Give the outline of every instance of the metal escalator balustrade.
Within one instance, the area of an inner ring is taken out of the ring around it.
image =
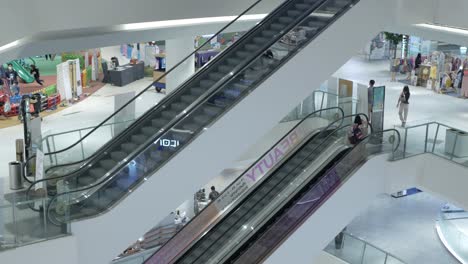
[[[371,156],[386,153],[392,153],[400,146],[400,135],[397,130],[391,129],[373,133],[365,138],[350,150],[346,151],[342,157],[332,162],[332,166],[312,179],[305,185],[301,189],[286,205],[259,228],[249,237],[244,240],[238,242],[243,246],[237,246],[232,255],[228,256],[218,263],[235,263],[250,264],[262,262],[294,232],[309,217],[341,186],[351,177],[354,172],[368,160]]]
[[[279,166],[301,147],[305,143],[322,131],[326,131],[340,126],[344,117],[344,111],[337,107],[333,107],[312,112],[295,125],[269,149],[250,166],[234,181],[223,191],[217,199],[206,207],[181,230],[159,249],[151,258],[152,263],[168,263],[180,255],[194,244],[201,235],[219,222],[230,210],[235,207],[242,197],[246,195],[271,174]]]
[[[110,208],[165,163],[199,134],[207,126],[236,104],[304,46],[310,42],[322,31],[357,1],[337,0],[290,0],[285,2],[206,67],[181,86],[174,97],[156,108],[163,111],[148,112],[123,133],[119,140],[114,140],[107,149],[94,157],[78,170],[53,180],[66,178],[64,191],[58,196],[69,196],[59,199],[62,203],[54,216],[56,221],[67,221],[96,215]],[[274,48],[275,44],[284,45],[282,37],[299,29],[304,33],[304,38],[291,43],[285,44],[290,46],[287,53],[282,58],[268,59],[263,55],[266,50]],[[181,112],[174,110],[174,104],[180,106],[180,102],[189,106]],[[54,198],[49,208],[54,208],[58,198]],[[160,145],[166,140],[170,142],[169,146]],[[69,212],[63,211],[70,205]],[[139,134],[128,132],[137,130]],[[160,126],[163,119],[166,125]]]
[[[227,215],[201,237],[180,257],[176,260],[172,260],[168,262],[163,262],[150,258],[144,263],[215,263],[225,256],[222,255],[229,252],[232,249],[225,246],[231,243],[235,244],[242,239],[242,236],[257,228],[257,222],[263,220],[263,215],[259,217],[259,213],[264,212],[270,212],[280,209],[284,198],[290,195],[285,192],[292,192],[310,176],[309,170],[313,172],[323,164],[326,160],[321,160],[325,156],[327,157],[342,146],[347,133],[345,130],[348,126],[344,126],[331,131],[327,130],[322,132],[306,143],[285,162],[283,163],[270,175],[250,193],[243,198]],[[338,123],[350,116],[346,116],[339,121],[334,122]],[[359,114],[361,115],[367,118],[365,114]],[[327,148],[331,153],[327,153]]]

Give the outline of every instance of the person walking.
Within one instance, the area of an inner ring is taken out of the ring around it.
[[[31,69],[30,72],[34,77],[36,82],[42,86],[44,81],[40,79],[40,74],[39,70],[35,65],[31,65]]]
[[[212,201],[216,199],[220,195],[218,191],[217,192],[214,186],[211,186],[211,191],[209,195],[210,202],[211,201]]]
[[[397,108],[399,108],[399,117],[401,122],[402,122],[401,126],[404,127],[405,127],[407,119],[409,108],[410,91],[408,86],[404,86],[403,90],[400,95],[397,104]]]

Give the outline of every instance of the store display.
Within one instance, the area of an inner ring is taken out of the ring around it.
[[[109,82],[113,85],[121,87],[140,79],[144,78],[144,62],[138,62],[140,63],[123,65],[115,68],[116,69],[109,70],[109,78],[110,78]]]

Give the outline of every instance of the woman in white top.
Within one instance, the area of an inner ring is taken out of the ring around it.
[[[409,108],[409,103],[410,93],[408,85],[403,88],[403,90],[399,97],[397,105],[397,108],[399,108],[399,116],[402,123],[401,127],[405,127],[405,126],[407,119]]]

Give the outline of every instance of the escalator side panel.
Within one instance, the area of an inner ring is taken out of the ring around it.
[[[284,211],[275,218],[273,218],[270,224],[262,229],[259,234],[252,238],[250,242],[245,243],[243,247],[237,252],[237,259],[233,258],[226,262],[241,264],[258,263],[264,260],[278,247],[310,216],[343,184],[355,168],[366,160],[365,145],[359,145],[351,151],[333,167],[324,174],[316,184],[311,184],[300,193],[292,206]]]

